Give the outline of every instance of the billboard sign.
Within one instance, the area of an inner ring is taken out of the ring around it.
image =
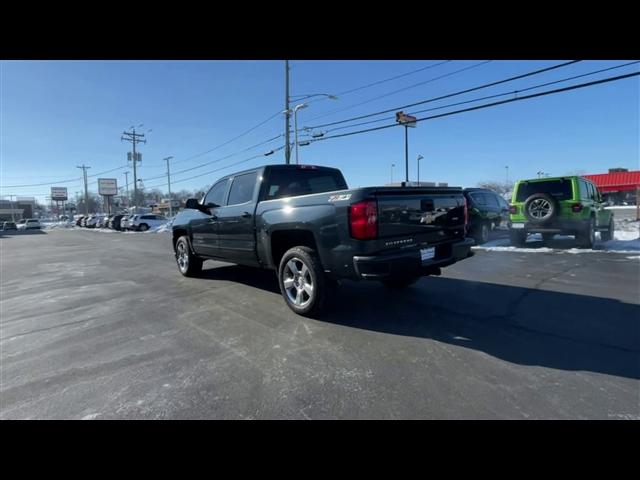
[[[67,201],[68,198],[67,193],[67,188],[65,187],[51,187],[51,199],[54,201]]]
[[[98,191],[99,195],[109,196],[110,195],[117,195],[118,192],[117,187],[117,179],[113,179],[100,178],[98,181]]]
[[[404,113],[405,112],[399,111],[401,112],[396,112],[396,121],[399,123],[408,127],[416,127],[416,124],[417,118],[414,116],[409,115]]]

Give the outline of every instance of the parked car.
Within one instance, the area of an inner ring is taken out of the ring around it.
[[[134,215],[129,215],[127,219],[124,223],[120,224],[123,225],[123,230],[133,230],[132,226],[134,221],[141,215],[139,214],[132,214]]]
[[[502,226],[507,228],[510,223],[509,218],[509,204],[497,193],[490,189],[478,188],[465,188],[464,194],[468,202],[469,212],[469,216],[468,235],[472,237],[478,245],[488,242],[490,232],[494,229]]]
[[[91,215],[87,220],[85,224],[86,228],[96,228],[98,223],[100,220],[101,216],[99,215]]]
[[[185,210],[176,216],[172,226],[174,250],[180,274],[196,277],[206,259],[219,259],[231,263],[276,270],[281,293],[287,305],[297,314],[311,315],[321,310],[330,291],[339,279],[377,280],[392,288],[404,288],[426,275],[440,275],[440,269],[472,255],[473,239],[466,238],[467,206],[461,187],[374,187],[349,189],[341,172],[333,168],[304,165],[270,165],[226,176],[214,184],[201,203],[196,199],[188,199]]]
[[[592,248],[595,242],[595,233],[599,231],[604,242],[613,238],[614,228],[614,220],[613,211],[605,209],[606,204],[603,200],[595,184],[583,178],[575,176],[522,180],[516,183],[510,207],[510,219],[512,223],[510,231],[511,243],[517,246],[523,245],[529,233],[540,233],[547,244],[555,234],[574,235],[579,245],[584,248]]]
[[[112,217],[109,222],[109,228],[116,230],[121,230],[121,222],[122,218],[126,215],[118,214]]]
[[[17,226],[15,222],[11,221],[0,222],[0,230],[4,231],[17,230]]]
[[[39,220],[37,219],[25,219],[24,223],[19,222],[17,226],[19,230],[41,229],[41,225]]]
[[[129,228],[133,230],[140,231],[145,231],[151,228],[162,226],[168,222],[168,220],[166,217],[159,215],[148,214],[146,215],[136,215],[133,220],[134,221],[129,222]]]
[[[86,217],[84,216],[80,216],[76,219],[75,224],[77,226],[82,226],[82,220]]]
[[[101,216],[97,224],[97,228],[108,228],[108,223],[110,219],[111,219],[113,215],[104,215],[106,216]]]

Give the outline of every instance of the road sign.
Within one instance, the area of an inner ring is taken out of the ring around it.
[[[399,123],[408,127],[416,127],[416,124],[417,118],[413,116],[406,114],[401,111],[400,112],[396,112],[396,121]]]
[[[68,199],[67,192],[67,188],[65,187],[51,187],[51,200],[56,201],[65,201]]]
[[[117,195],[118,192],[117,187],[117,179],[113,179],[100,178],[98,181],[98,186],[99,194],[104,196],[113,195]]]

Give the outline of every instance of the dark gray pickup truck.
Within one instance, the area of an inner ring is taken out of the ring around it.
[[[214,184],[202,201],[188,199],[185,210],[177,215],[173,223],[173,244],[179,271],[186,276],[195,276],[201,271],[204,260],[215,259],[238,264],[276,270],[281,292],[288,306],[297,314],[310,315],[321,311],[329,292],[339,279],[378,280],[391,288],[406,287],[425,275],[440,275],[440,269],[472,255],[473,240],[465,238],[467,219],[466,201],[461,188],[439,187],[373,187],[349,189],[341,172],[333,168],[305,165],[270,165],[226,176]]]

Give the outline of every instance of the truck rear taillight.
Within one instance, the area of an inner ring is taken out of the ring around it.
[[[375,200],[367,200],[350,205],[349,214],[350,232],[352,237],[361,240],[377,238],[378,227],[377,204]]]
[[[515,205],[509,205],[509,213],[512,214],[517,214],[518,212],[517,206]]]
[[[576,203],[571,206],[572,212],[577,213],[581,212],[584,207],[581,203]]]

